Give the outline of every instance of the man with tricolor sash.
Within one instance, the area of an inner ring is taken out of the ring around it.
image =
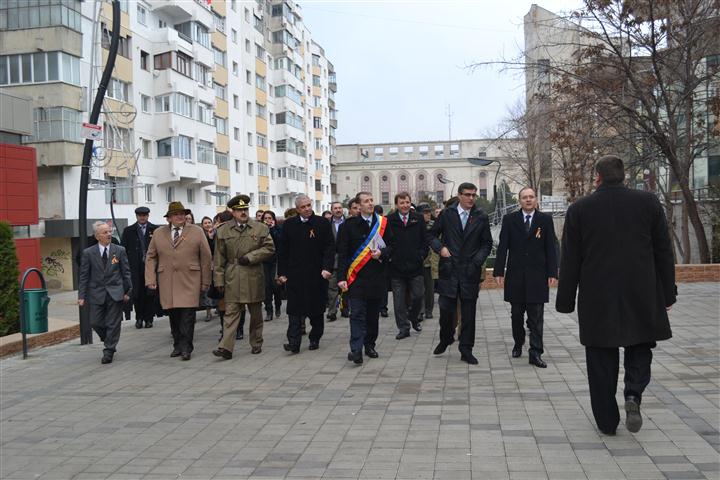
[[[388,261],[392,250],[393,240],[391,231],[387,227],[387,219],[374,213],[374,203],[372,195],[368,192],[360,192],[356,197],[360,206],[360,215],[347,219],[340,230],[337,241],[338,259],[338,287],[347,292],[350,308],[350,352],[347,359],[357,364],[363,364],[363,347],[368,358],[377,358],[378,354],[375,349],[375,343],[377,339],[380,302],[387,284],[384,262]]]

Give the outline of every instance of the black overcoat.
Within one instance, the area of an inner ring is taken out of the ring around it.
[[[381,250],[382,254],[378,260],[370,259],[359,273],[353,283],[349,286],[348,293],[350,297],[366,299],[381,299],[387,290],[387,279],[385,265],[392,254],[394,242],[391,229],[387,227],[382,237],[386,247]],[[356,251],[364,242],[378,220],[377,214],[372,216],[372,227],[368,225],[361,215],[346,219],[339,230],[337,246],[338,256],[338,267],[337,278],[338,282],[347,280],[348,268]]]
[[[549,299],[548,278],[557,278],[557,253],[555,247],[555,236],[553,220],[551,216],[536,210],[533,215],[529,231],[525,229],[524,218],[525,214],[521,210],[503,217],[493,276],[504,276],[504,300],[511,303],[534,304],[547,303]]]
[[[393,254],[390,258],[390,275],[394,278],[412,278],[423,274],[423,263],[428,251],[425,222],[423,216],[412,211],[408,213],[407,225],[403,224],[400,213],[394,212],[387,216],[388,228],[392,229],[394,244]]]
[[[287,277],[286,289],[287,297],[287,313],[291,315],[308,316],[322,314],[326,306],[328,282],[320,276],[322,270],[333,271],[335,248],[332,234],[329,223],[322,217],[313,214],[306,222],[302,222],[300,216],[293,217],[285,221],[283,225],[282,234],[279,239],[278,260],[278,275]]]
[[[135,297],[144,296],[145,276],[145,256],[154,231],[158,226],[149,222],[147,224],[145,234],[143,238],[144,242],[144,249],[138,231],[139,226],[137,221],[124,229],[121,238],[121,244],[126,250],[128,257],[132,278],[132,282],[135,287],[133,293]]]
[[[567,211],[563,234],[560,273],[556,305],[558,312],[569,313],[575,309],[576,290],[579,286],[578,309],[580,340],[583,345],[597,347],[613,347],[628,346],[671,338],[671,332],[666,307],[675,304],[676,298],[674,259],[664,211],[656,196],[646,192],[628,189],[621,185],[601,185],[594,193],[575,202]]]
[[[438,254],[443,246],[447,247],[452,256],[448,258],[439,257],[439,275],[437,287],[438,294],[452,298],[475,299],[479,294],[483,264],[491,251],[493,243],[487,214],[475,206],[471,210],[464,231],[457,208],[456,202],[443,210],[434,223],[432,228],[427,231],[429,245]]]

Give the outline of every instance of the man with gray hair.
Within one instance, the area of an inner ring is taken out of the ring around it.
[[[294,354],[299,353],[302,334],[301,327],[305,317],[309,317],[312,329],[309,334],[309,350],[319,349],[319,343],[324,331],[324,313],[327,300],[328,282],[332,275],[335,259],[335,245],[329,222],[322,217],[315,215],[312,209],[312,200],[306,195],[299,195],[295,201],[298,215],[287,220],[284,224],[278,251],[278,281],[286,286],[289,323],[287,333],[288,343],[283,346],[285,350]]]
[[[85,249],[82,254],[79,278],[78,303],[81,307],[88,303],[90,324],[104,343],[103,355],[101,363],[106,364],[111,363],[119,341],[124,302],[128,302],[132,291],[131,273],[127,255],[123,247],[111,243],[112,233],[111,227],[107,223],[99,221],[94,223],[93,228],[98,243]]]

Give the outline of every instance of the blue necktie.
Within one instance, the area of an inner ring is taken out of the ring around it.
[[[468,212],[464,210],[463,210],[461,214],[461,220],[463,231],[465,228],[467,223],[468,217]]]

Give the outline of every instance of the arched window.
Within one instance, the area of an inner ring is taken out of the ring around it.
[[[392,177],[389,172],[381,172],[379,177],[380,203],[384,205],[390,205],[391,189],[391,183]]]
[[[407,171],[400,171],[397,175],[397,182],[398,187],[397,192],[410,192],[410,176]]]
[[[446,184],[440,181],[440,179],[447,179],[447,173],[443,170],[435,170],[433,173],[433,193],[435,197],[435,201],[439,204],[443,203],[446,199],[445,196],[446,188]]]
[[[359,191],[364,191],[373,193],[372,192],[372,174],[368,172],[362,172],[360,178],[360,187]]]
[[[422,198],[430,193],[428,187],[428,175],[426,171],[418,171],[415,176],[415,199],[418,203]]]

